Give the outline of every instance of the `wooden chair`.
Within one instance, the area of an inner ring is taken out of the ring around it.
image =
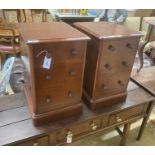
[[[143,65],[143,51],[146,45],[150,42],[155,41],[155,23],[150,23],[148,28],[147,33],[145,40],[140,41],[140,43],[138,49],[138,53],[140,60],[140,66],[138,70],[136,71],[138,72],[142,69]]]
[[[42,16],[42,22],[46,22],[47,20],[47,10],[45,9],[31,9],[31,15],[33,23],[34,21],[34,16],[37,14],[41,14]]]
[[[26,22],[26,15],[24,10],[23,9],[19,10],[21,9],[4,9],[2,10],[4,19],[7,21],[6,12],[16,12],[17,16],[17,20],[19,23],[23,21],[22,20],[21,12],[23,12],[24,19],[23,22]]]
[[[15,29],[13,28],[8,24],[9,25],[5,24],[1,24],[0,27],[0,54],[6,54],[4,55],[8,54],[12,55],[16,57],[20,52],[19,36],[19,32]],[[0,58],[2,64],[2,55],[0,55]],[[0,65],[1,67],[1,63]]]

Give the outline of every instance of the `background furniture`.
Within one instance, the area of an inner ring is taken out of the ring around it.
[[[58,120],[62,118],[67,117],[81,113],[82,107],[81,94],[82,96],[83,72],[85,61],[85,57],[87,42],[89,39],[89,37],[65,23],[61,22],[54,22],[52,23],[29,23],[17,24],[18,29],[20,32],[26,47],[23,51],[28,57],[29,61],[28,61],[30,72],[27,71],[29,79],[25,75],[25,80],[28,81],[25,85],[25,92],[27,99],[32,115],[34,122],[36,125],[48,122],[54,120]]]
[[[155,73],[155,66],[150,67],[142,68],[140,72],[138,74],[134,69],[132,72],[131,76],[131,80],[137,84],[142,87],[147,91],[154,96],[155,96],[155,75],[154,77]],[[144,127],[147,123],[148,119],[148,117],[146,116],[143,122],[143,125],[141,127],[141,132],[139,134],[138,138],[139,140],[142,135],[142,132],[144,132]],[[153,106],[151,106],[150,109],[149,113],[151,113]],[[153,120],[154,121],[155,123],[155,120]]]
[[[9,96],[5,96],[1,98],[0,111],[0,145],[19,145],[17,146],[26,145],[32,145],[36,146],[45,145],[62,145],[73,142],[77,140],[86,136],[101,132],[105,130],[108,130],[112,128],[116,128],[119,133],[122,133],[118,128],[120,125],[124,125],[124,128],[121,140],[121,145],[125,145],[126,140],[127,142],[130,126],[130,124],[140,118],[148,119],[150,112],[150,106],[151,108],[155,99],[152,95],[136,85],[130,82],[128,89],[128,94],[125,102],[116,105],[118,106],[107,107],[103,109],[100,109],[94,112],[90,111],[85,105],[83,108],[84,113],[81,114],[83,115],[71,117],[66,119],[41,126],[37,127],[34,126],[29,112],[27,106],[26,101],[23,94],[21,93]],[[145,127],[146,123],[143,123],[141,129]],[[141,134],[143,133],[140,129]]]
[[[19,23],[22,22],[22,18],[21,12],[22,12],[24,17],[24,21],[23,22],[26,22],[26,15],[24,10],[23,9],[19,10],[21,9],[4,9],[2,10],[4,19],[7,21],[6,12],[16,12],[17,18],[17,20]]]
[[[62,14],[59,13],[55,14],[55,16],[57,21],[61,21],[71,24],[75,22],[90,22],[95,21],[93,20],[97,17],[93,15],[81,15],[67,14]]]
[[[128,83],[131,71],[134,61],[138,46],[141,35],[140,33],[127,29],[123,26],[108,22],[83,22],[79,23],[74,23],[74,26],[91,37],[91,41],[88,42],[86,58],[86,63],[84,75],[84,90],[83,95],[86,103],[90,108],[94,110],[101,107],[105,106],[109,106],[118,102],[125,100],[126,96],[126,90]]]
[[[0,56],[1,62],[0,67],[2,64],[3,60],[2,55],[7,54],[15,56],[20,53],[19,35],[18,31],[15,29],[11,27],[11,28],[7,25],[6,25],[3,27],[4,26],[0,27],[0,51],[1,55]]]
[[[31,9],[31,15],[33,23],[34,21],[34,16],[37,14],[41,14],[42,18],[42,22],[47,22],[47,10],[45,9]]]

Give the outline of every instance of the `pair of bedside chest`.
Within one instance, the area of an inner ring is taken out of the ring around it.
[[[122,26],[107,22],[90,22],[74,23],[74,28],[62,22],[55,22],[51,23],[21,23],[16,25],[21,35],[21,41],[23,41],[25,47],[22,53],[23,57],[22,58],[26,68],[25,75],[25,92],[34,123],[38,125],[51,121],[54,121],[82,113],[82,105],[83,101],[93,110],[106,107],[118,103],[125,101],[127,93],[126,91],[131,71],[141,34],[128,29]]]

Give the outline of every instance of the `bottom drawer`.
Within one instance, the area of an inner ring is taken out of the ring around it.
[[[109,125],[114,125],[112,124],[120,123],[131,118],[133,118],[142,114],[144,110],[145,105],[140,105],[126,110],[120,111],[122,112],[116,113],[111,115],[109,121]]]
[[[85,122],[82,122],[82,123],[70,126],[67,127],[56,133],[56,138],[58,143],[73,143],[71,142],[75,140],[73,139],[79,137],[85,134],[86,136],[86,134],[99,129],[103,126],[101,126],[102,124],[102,118],[97,118],[99,119],[89,120]],[[109,121],[105,121],[103,122],[107,122]],[[105,118],[105,119],[109,120],[106,118]]]
[[[48,146],[48,136],[46,136],[44,137],[38,138],[27,141],[19,144],[16,146]]]

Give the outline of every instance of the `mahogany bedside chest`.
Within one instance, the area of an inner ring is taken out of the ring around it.
[[[83,75],[85,62],[85,58],[87,42],[90,38],[78,30],[62,22],[54,22],[50,23],[25,23],[17,24],[17,27],[21,35],[21,40],[23,40],[25,47],[23,51],[23,55],[27,55],[27,57],[23,57],[23,61],[26,65],[27,71],[25,75],[25,92],[26,96],[32,116],[35,125],[39,125],[49,121],[53,121],[81,113],[82,111],[82,103],[81,99],[82,93]],[[26,60],[28,56],[28,63]]]
[[[84,76],[84,89],[83,94],[85,101],[92,110],[105,106],[107,106],[118,103],[126,99],[126,90],[134,60],[137,50],[139,41],[141,34],[128,29],[120,25],[108,22],[78,22],[73,24],[74,26],[91,37],[91,41],[88,42],[87,52],[86,57],[86,62]]]

